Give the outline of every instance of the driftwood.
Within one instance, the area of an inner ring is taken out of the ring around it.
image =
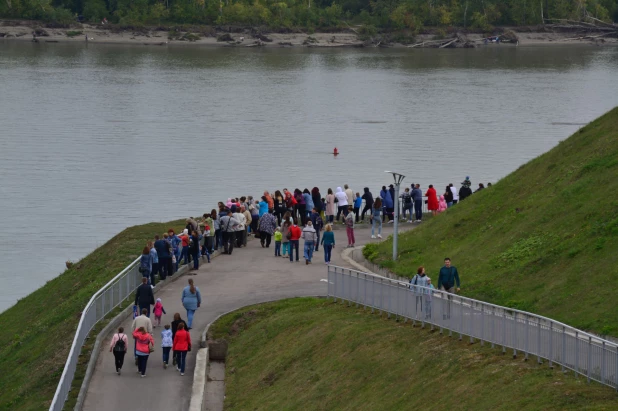
[[[590,35],[586,36],[585,36],[570,38],[563,39],[564,41],[577,40],[594,39],[610,35],[618,35],[618,32],[610,32],[599,35],[591,36]]]
[[[449,46],[455,42],[460,40],[458,39],[460,38],[456,38],[452,40],[447,43],[440,45],[439,48],[445,48]]]

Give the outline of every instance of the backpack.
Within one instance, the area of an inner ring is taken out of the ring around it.
[[[125,352],[126,348],[126,345],[124,340],[122,339],[121,334],[116,334],[120,337],[119,338],[115,345],[114,344],[113,351],[116,352]]]
[[[404,200],[405,204],[410,204],[412,203],[412,199],[410,195],[409,194],[407,195],[404,194]]]

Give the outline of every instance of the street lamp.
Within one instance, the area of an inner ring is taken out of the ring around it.
[[[389,171],[384,172],[392,174],[394,179],[395,193],[395,197],[393,200],[394,206],[394,222],[393,245],[393,261],[397,260],[398,240],[398,232],[399,210],[399,192],[401,183],[405,177],[404,175],[395,172]]]

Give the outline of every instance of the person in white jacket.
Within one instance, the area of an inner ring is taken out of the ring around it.
[[[459,200],[459,195],[457,190],[453,185],[452,183],[448,185],[450,189],[453,194],[453,205],[457,204]]]
[[[338,207],[338,209],[336,219],[338,223],[339,221],[340,216],[343,212],[344,218],[347,216],[348,210],[348,201],[346,193],[344,192],[343,191],[341,187],[337,187],[335,195],[336,203]]]

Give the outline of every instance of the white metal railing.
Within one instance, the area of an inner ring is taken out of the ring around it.
[[[475,339],[502,347],[503,352],[512,349],[514,358],[520,350],[527,360],[530,355],[536,356],[539,363],[544,359],[549,361],[549,366],[553,368],[553,363],[561,365],[563,370],[568,369],[587,378],[618,389],[618,345],[607,340],[545,317],[460,296],[380,276],[335,266],[328,266],[328,296],[353,303],[392,314],[429,326],[449,331],[449,335],[458,334],[460,339],[467,335],[472,343]]]
[[[95,325],[130,296],[141,283],[142,275],[138,270],[140,258],[139,257],[92,296],[82,313],[67,360],[65,365],[52,402],[50,407],[50,411],[59,411],[63,409],[66,400],[72,384],[82,346],[86,338]]]

